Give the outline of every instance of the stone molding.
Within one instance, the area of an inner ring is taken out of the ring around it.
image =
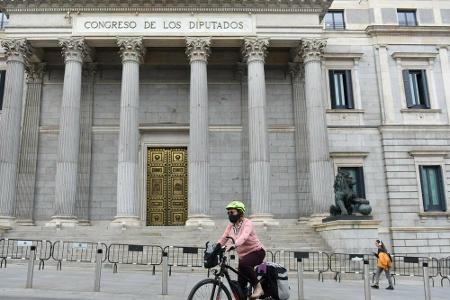
[[[117,38],[117,45],[118,45],[122,62],[129,61],[134,61],[138,63],[143,63],[143,58],[145,54],[145,48],[143,45],[143,37],[138,37],[136,38]]]
[[[201,38],[187,37],[186,40],[186,54],[190,60],[191,64],[194,61],[202,61],[207,62],[209,56],[211,51],[210,46],[211,48],[211,38]]]
[[[46,63],[33,63],[28,66],[26,74],[27,76],[27,82],[30,83],[42,83],[44,72],[45,74]]]
[[[407,27],[395,25],[369,25],[365,30],[366,34],[370,36],[423,36],[448,36],[449,26],[411,26]]]
[[[320,61],[322,58],[324,54],[324,50],[327,44],[327,43],[326,39],[312,38],[314,39],[303,39],[300,44],[297,50],[298,54],[302,59],[304,63],[306,63],[312,61]]]
[[[84,38],[61,38],[59,41],[59,46],[62,47],[62,54],[66,63],[69,61],[75,61],[81,63],[88,57],[90,50],[85,42]]]
[[[242,49],[242,53],[244,60],[248,63],[249,63],[253,61],[260,61],[264,62],[267,54],[267,50],[269,45],[269,39],[267,38],[259,38],[253,37],[255,38],[246,38],[244,39],[244,43]]]
[[[199,3],[196,1],[174,0],[169,3],[155,3],[155,1],[130,0],[124,5],[116,1],[88,0],[90,1],[76,0],[69,1],[63,0],[53,0],[43,1],[25,0],[21,1],[7,0],[0,1],[9,13],[62,12],[67,13],[90,12],[88,13],[100,12],[126,12],[130,13],[149,12],[183,12],[187,13],[198,12],[241,12],[245,13],[252,12],[268,13],[266,12],[281,13],[319,13],[323,15],[330,6],[333,0],[325,0],[321,1],[311,0],[268,0],[264,1],[254,0],[240,0],[226,1],[212,0],[205,3]]]
[[[9,39],[2,39],[0,43],[3,48],[4,48],[5,52],[5,56],[8,61],[17,61],[25,64],[27,68],[29,65],[29,60],[32,54],[32,48],[30,44],[27,39],[17,38],[13,38]]]

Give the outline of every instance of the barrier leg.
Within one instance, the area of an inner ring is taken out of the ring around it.
[[[155,275],[155,265],[153,265],[152,268],[152,275]]]
[[[28,270],[27,275],[26,288],[32,288],[33,284],[33,280],[34,266],[35,258],[36,246],[31,246],[30,249],[30,257],[28,263]]]
[[[168,267],[169,269],[168,262],[168,254],[167,252],[163,252],[162,261],[162,295],[168,295],[168,284],[169,272]]]
[[[428,264],[427,262],[423,262],[423,274],[424,286],[425,296],[425,300],[431,300],[431,291],[430,287],[429,278]]]
[[[95,271],[94,288],[94,292],[100,292],[101,276],[102,265],[102,261],[103,255],[102,256],[103,250],[104,249],[97,249],[96,262]]]
[[[43,259],[40,259],[39,266],[39,270],[44,270],[45,263]]]
[[[304,288],[303,279],[304,279],[302,259],[298,257],[297,262],[297,268],[298,286],[298,300],[304,300]]]
[[[365,300],[370,300],[371,298],[370,282],[369,273],[369,262],[368,260],[364,260],[364,286]]]
[[[2,257],[0,264],[0,268],[3,268],[3,262],[6,269],[6,257]]]

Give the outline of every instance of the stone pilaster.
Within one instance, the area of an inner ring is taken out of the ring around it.
[[[55,225],[58,226],[62,224],[71,226],[77,223],[76,212],[77,185],[78,173],[78,162],[80,142],[80,106],[82,74],[82,65],[88,54],[88,48],[83,38],[69,38],[59,40],[65,62],[65,69],[63,90],[60,119],[59,130],[55,184],[55,211],[51,222],[47,224],[51,226]]]
[[[305,87],[307,131],[307,141],[309,153],[310,195],[313,214],[320,214],[327,213],[332,202],[333,196],[333,187],[334,177],[332,164],[329,153],[328,138],[328,132],[326,118],[326,108],[322,91],[323,91],[322,71],[321,60],[326,43],[324,39],[303,39],[298,50],[300,55],[303,59],[305,71]]]
[[[211,38],[186,38],[186,53],[190,61],[191,70],[190,79],[190,129],[189,133],[188,166],[189,185],[188,192],[188,219],[185,226],[210,226],[215,225],[209,216],[209,150],[208,137],[209,133],[208,112],[207,62],[210,52]]]
[[[264,64],[269,44],[269,39],[247,38],[244,42],[242,51],[243,57],[247,64],[248,72],[248,112],[249,134],[249,154],[250,176],[250,192],[252,213],[251,217],[255,223],[275,223],[273,216],[270,212],[270,163],[268,133],[266,111],[266,90]]]
[[[122,60],[122,75],[121,98],[119,139],[118,160],[117,199],[117,215],[113,221],[113,225],[131,226],[140,226],[141,224],[138,215],[138,187],[137,182],[139,133],[138,129],[139,103],[139,66],[143,59],[145,49],[143,45],[142,38],[119,38],[117,42],[119,47]]]
[[[93,119],[92,115],[93,111],[94,91],[95,78],[97,66],[97,63],[88,63],[83,70],[83,75],[81,101],[80,122],[80,148],[79,153],[78,176],[76,211],[77,218],[80,225],[87,225],[90,223],[89,218],[90,184],[91,167],[92,145],[92,123]]]
[[[27,92],[25,101],[24,118],[22,128],[21,143],[17,189],[17,193],[16,212],[17,222],[23,225],[33,225],[33,214],[36,178],[36,172],[38,149],[39,127],[40,108],[42,92],[42,86],[45,64],[41,63],[39,64],[30,64],[27,74]]]
[[[31,47],[26,39],[3,39],[0,44],[5,49],[6,63],[6,73],[2,116],[0,119],[0,225],[10,226],[14,221],[14,215],[16,195],[17,174],[20,142],[20,134],[24,80],[25,69],[28,64],[28,60],[31,54]]]
[[[291,76],[292,86],[292,96],[294,112],[295,139],[296,151],[297,184],[297,192],[299,203],[299,217],[301,218],[311,215],[313,208],[311,201],[310,203],[309,168],[309,156],[307,138],[307,116],[305,96],[305,82],[303,65],[299,63],[289,63],[289,72]]]

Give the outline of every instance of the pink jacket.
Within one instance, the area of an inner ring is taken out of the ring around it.
[[[239,229],[236,234],[233,228],[233,224],[229,223],[222,236],[218,241],[223,247],[227,241],[227,236],[234,238],[235,242],[236,250],[239,256],[239,257],[243,257],[250,253],[264,248],[262,244],[259,240],[255,232],[253,224],[251,220],[244,218],[241,225]]]

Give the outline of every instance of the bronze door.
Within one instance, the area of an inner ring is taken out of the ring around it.
[[[147,153],[147,226],[176,226],[185,225],[187,218],[187,148],[148,148]]]

